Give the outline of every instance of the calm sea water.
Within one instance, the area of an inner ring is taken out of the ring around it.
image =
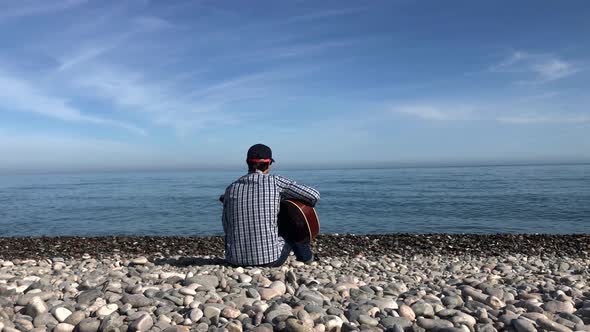
[[[400,232],[423,233],[441,232],[458,233],[590,233],[590,165],[572,165],[568,166],[514,166],[492,167],[418,168],[357,170],[284,171],[278,173],[320,189],[322,198],[317,210],[321,220],[321,230],[325,233],[352,233],[359,234]],[[221,217],[222,206],[217,200],[227,185],[243,173],[237,172],[154,172],[0,176],[0,236],[112,235],[222,235]]]

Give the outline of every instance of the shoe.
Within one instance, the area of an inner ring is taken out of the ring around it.
[[[319,260],[314,256],[312,256],[309,260],[302,262],[307,265],[308,265],[312,263],[317,260]]]

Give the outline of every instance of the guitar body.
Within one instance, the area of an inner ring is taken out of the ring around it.
[[[319,219],[314,208],[298,200],[283,200],[281,202],[278,220],[279,234],[289,242],[309,242],[315,239],[319,233],[320,228]]]

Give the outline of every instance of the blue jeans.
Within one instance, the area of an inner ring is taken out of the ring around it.
[[[266,267],[279,267],[283,265],[289,257],[291,250],[293,251],[298,261],[307,262],[313,260],[313,252],[312,254],[310,243],[306,242],[301,243],[297,243],[293,242],[289,243],[285,242],[285,244],[279,257],[275,262],[269,263],[261,266]]]

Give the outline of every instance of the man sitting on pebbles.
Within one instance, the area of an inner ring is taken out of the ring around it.
[[[287,243],[278,233],[277,219],[281,200],[294,199],[302,201],[313,207],[319,200],[320,196],[318,191],[310,187],[296,183],[291,180],[281,176],[269,174],[270,166],[274,161],[271,150],[268,146],[261,144],[255,144],[247,152],[248,175],[243,176],[227,187],[225,194],[219,198],[224,203],[222,219],[225,236],[225,257],[228,263],[238,266],[254,266],[277,267],[282,265],[287,259],[291,250],[295,253],[297,260],[309,263],[313,261],[313,256],[309,243]]]

